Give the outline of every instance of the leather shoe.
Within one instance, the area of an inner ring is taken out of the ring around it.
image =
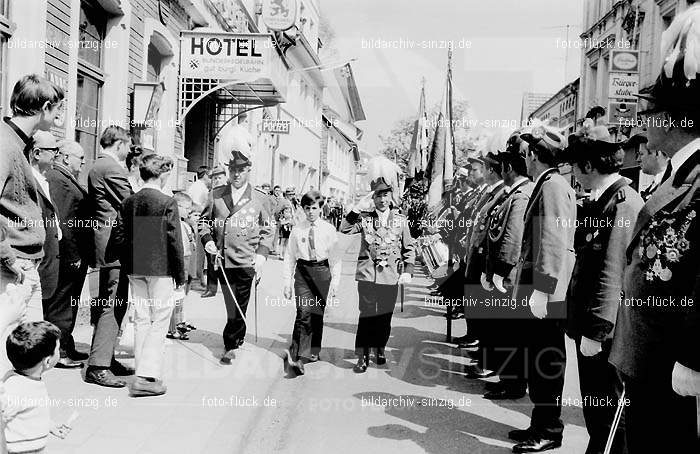
[[[156,396],[165,394],[167,390],[166,386],[162,382],[161,380],[150,381],[143,377],[138,376],[134,381],[130,387],[130,396],[135,397]]]
[[[202,293],[200,297],[203,298],[207,298],[216,296],[216,292],[210,291],[211,290],[207,290],[203,293]]]
[[[309,362],[318,362],[320,359],[320,354],[311,354],[309,358]]]
[[[514,400],[519,399],[525,396],[526,392],[524,391],[518,391],[512,390],[505,388],[501,388],[501,389],[485,393],[483,397],[490,400]]]
[[[471,348],[475,348],[479,346],[480,342],[478,339],[467,339],[457,344],[458,348],[468,349]]]
[[[120,388],[125,387],[126,383],[122,380],[115,377],[113,373],[108,369],[92,369],[88,368],[86,372],[84,381],[87,383],[91,383],[106,387],[116,388]]]
[[[548,450],[557,448],[561,446],[561,440],[554,440],[536,437],[534,437],[522,442],[517,444],[512,448],[513,452],[517,453],[536,452],[540,452]]]
[[[501,381],[497,381],[499,382],[489,382],[485,383],[485,390],[488,391],[497,391],[503,389],[504,385]]]
[[[58,361],[55,366],[56,368],[61,369],[74,369],[81,368],[85,365],[81,362],[75,361],[70,358],[66,357],[61,357]]]
[[[135,371],[134,369],[126,366],[114,359],[113,359],[109,368],[112,373],[116,376],[125,376],[134,375]]]
[[[384,349],[382,347],[381,349],[377,349],[376,356],[376,364],[379,365],[383,365],[387,362]]]
[[[233,359],[235,359],[235,352],[232,348],[231,350],[227,350],[222,356],[220,360],[221,364],[227,365],[231,364]]]
[[[71,359],[75,361],[83,361],[88,359],[90,354],[81,352],[74,350],[72,351],[66,352],[66,356]]]
[[[528,429],[517,429],[509,431],[508,438],[515,441],[519,443],[524,442],[530,439],[535,436],[533,431],[531,427],[526,428]]]
[[[474,365],[469,365],[465,367],[465,377],[471,379],[477,379],[490,377],[496,374],[495,372],[490,370],[485,370],[478,364],[472,364]]]
[[[358,361],[353,370],[357,373],[364,373],[367,369],[369,362],[369,355],[363,355],[358,357]]]

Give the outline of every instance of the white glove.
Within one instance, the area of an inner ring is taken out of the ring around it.
[[[693,370],[677,362],[676,361],[672,373],[672,389],[678,394],[682,396],[700,396],[700,371]]]
[[[582,355],[587,357],[591,357],[596,355],[602,351],[602,346],[600,342],[590,339],[586,337],[582,337],[580,347],[580,351]]]
[[[398,284],[410,284],[412,278],[411,274],[407,273],[402,273],[399,278],[398,280]]]
[[[262,255],[258,254],[256,254],[255,261],[255,271],[256,275],[261,276],[262,276],[262,272],[263,266],[264,265],[266,261],[266,257]]]
[[[205,245],[205,251],[210,254],[215,255],[219,252],[214,241],[208,241]]]
[[[493,278],[492,279],[493,285],[499,292],[503,293],[507,293],[507,291],[504,286],[503,283],[504,279],[501,275],[494,274]]]
[[[284,297],[284,298],[288,300],[291,299],[292,295],[292,290],[290,286],[285,286],[283,291]]]
[[[493,286],[490,282],[488,282],[486,273],[482,273],[480,279],[481,284],[484,289],[488,291],[492,291],[494,287]]]
[[[547,294],[542,292],[538,290],[534,290],[532,294],[529,299],[529,306],[531,311],[533,315],[539,319],[543,319],[547,314],[547,303],[549,298]]]
[[[370,191],[369,193],[362,197],[352,209],[352,211],[357,212],[371,210],[374,206],[373,200],[374,191]]]

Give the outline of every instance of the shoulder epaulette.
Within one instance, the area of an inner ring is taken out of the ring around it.
[[[616,199],[617,203],[620,203],[625,201],[626,199],[626,193],[623,187],[617,192]]]

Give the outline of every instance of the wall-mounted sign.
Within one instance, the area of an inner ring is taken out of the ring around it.
[[[182,31],[181,35],[180,52],[180,68],[181,76],[187,77],[232,80],[254,80],[260,77],[268,77],[270,72],[270,65],[272,42],[271,35],[265,34],[246,34],[186,31]]]
[[[637,106],[637,102],[610,102],[608,110],[609,114],[609,124],[612,125],[625,126],[630,125],[636,122]]]
[[[608,97],[612,99],[625,99],[636,100],[639,87],[639,74],[610,73],[609,78]]]
[[[296,20],[297,3],[296,0],[263,0],[262,11],[262,19],[268,29],[276,31],[284,31],[289,29],[295,24]]]
[[[630,50],[614,49],[610,51],[610,72],[639,73],[639,51],[635,50]]]
[[[263,119],[262,126],[262,132],[264,133],[285,134],[289,134],[290,130],[290,120],[285,120]]]

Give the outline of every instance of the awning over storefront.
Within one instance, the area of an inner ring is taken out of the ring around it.
[[[286,95],[286,67],[276,51],[272,36],[268,34],[246,34],[200,31],[182,31],[180,41],[180,70],[178,124],[182,122],[189,110],[199,101],[213,92],[218,99],[241,105],[272,106],[284,102]]]

